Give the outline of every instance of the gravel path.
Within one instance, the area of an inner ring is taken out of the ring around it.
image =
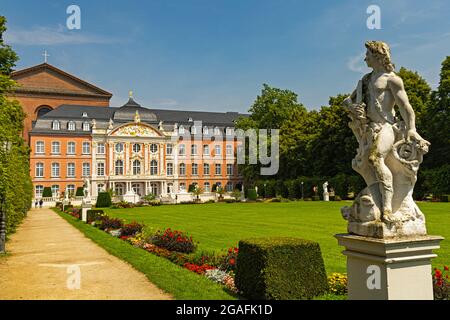
[[[8,256],[0,258],[0,299],[55,299],[68,300],[81,299],[85,300],[98,299],[159,299],[171,299],[171,297],[155,286],[141,273],[128,264],[108,253],[85,236],[50,209],[32,209],[26,219],[7,243]]]

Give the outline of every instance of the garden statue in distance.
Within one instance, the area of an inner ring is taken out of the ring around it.
[[[409,102],[402,80],[394,71],[394,66],[391,60],[390,48],[387,44],[379,41],[370,41],[365,44],[367,51],[365,60],[367,65],[374,70],[367,74],[360,80],[356,89],[344,102],[344,106],[348,112],[351,120],[349,124],[359,144],[356,155],[352,162],[352,168],[363,177],[367,185],[357,196],[353,205],[341,209],[342,215],[348,222],[348,232],[357,235],[379,238],[387,238],[426,235],[425,217],[413,200],[412,196],[419,166],[428,150],[430,143],[422,138],[416,131],[414,111]],[[395,115],[394,106],[398,107],[402,119],[398,119]]]
[[[89,199],[91,198],[90,193],[90,182],[88,178],[85,178],[84,181],[84,188],[83,190],[84,198]]]

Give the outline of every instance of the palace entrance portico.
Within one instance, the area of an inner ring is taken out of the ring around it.
[[[132,192],[142,197],[149,194],[153,194],[158,197],[159,196],[167,196],[174,193],[173,182],[157,180],[145,181],[138,180],[134,180],[114,181],[109,181],[109,189],[114,190],[116,195],[119,196]]]

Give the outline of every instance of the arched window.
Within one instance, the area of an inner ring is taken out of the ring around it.
[[[134,160],[133,163],[133,175],[139,175],[141,172],[141,162],[138,160]]]
[[[205,182],[204,185],[204,192],[211,192],[210,182],[209,184],[209,182]]]
[[[74,196],[75,194],[75,185],[71,184],[70,184],[68,185],[67,185],[66,189],[68,193],[69,196]]]
[[[118,195],[123,195],[124,193],[124,184],[122,183],[116,183],[115,186],[115,190],[114,190],[117,196]]]
[[[76,125],[74,121],[69,121],[68,124],[68,130],[71,131],[75,131],[76,127]]]
[[[133,144],[132,149],[134,153],[139,153],[141,150],[141,145],[139,144]]]
[[[151,144],[150,149],[151,153],[156,153],[158,150],[158,145],[156,144]]]
[[[44,154],[45,152],[45,146],[44,141],[37,141],[35,145],[35,153],[38,154]]]
[[[36,163],[35,170],[35,177],[38,178],[44,177],[44,164],[42,163]]]
[[[123,175],[123,161],[121,160],[116,160],[115,163],[115,175]]]
[[[50,106],[44,105],[43,106],[39,106],[36,110],[37,116],[37,118],[39,118],[43,116],[49,112],[53,110],[52,109]]]
[[[90,131],[90,126],[89,122],[83,122],[83,131]]]
[[[173,163],[167,163],[166,168],[166,172],[168,176],[172,176],[173,174]]]
[[[158,171],[158,164],[156,160],[152,160],[150,164],[150,174],[153,175],[157,175]]]
[[[203,129],[203,133],[204,135],[208,135],[209,133],[209,128],[208,127],[204,127]]]
[[[184,163],[180,163],[179,168],[179,175],[186,175],[186,165]]]
[[[60,130],[60,122],[56,120],[55,119],[52,123],[52,130]]]
[[[184,126],[180,126],[178,132],[180,134],[185,134],[185,131]]]
[[[35,188],[35,197],[37,198],[41,198],[43,193],[44,186],[42,185],[36,185]]]

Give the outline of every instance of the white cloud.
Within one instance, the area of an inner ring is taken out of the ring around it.
[[[26,45],[30,46],[37,45],[53,45],[76,44],[105,44],[118,42],[116,39],[104,36],[100,36],[86,33],[83,29],[79,30],[70,31],[61,25],[57,27],[48,27],[38,26],[27,30],[11,28],[5,33],[5,42],[14,45]]]
[[[359,73],[364,73],[367,69],[364,63],[365,52],[364,54],[364,52],[356,56],[354,56],[349,58],[347,64],[348,69],[354,72]]]

